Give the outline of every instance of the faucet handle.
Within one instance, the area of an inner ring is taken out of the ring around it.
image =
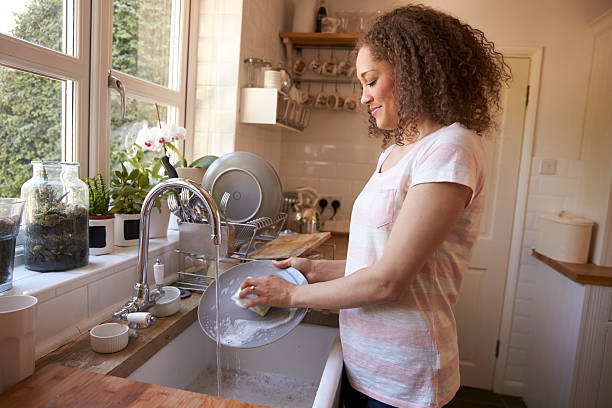
[[[161,263],[159,259],[155,259],[157,260],[153,266],[154,278],[156,286],[159,288],[163,285],[164,281],[164,264]]]
[[[130,313],[126,315],[126,320],[128,321],[130,328],[147,328],[157,319],[149,312],[136,312],[134,313]]]

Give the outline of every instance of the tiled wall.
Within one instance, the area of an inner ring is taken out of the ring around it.
[[[194,158],[209,154],[221,155],[235,150],[235,137],[236,129],[240,42],[240,36],[242,20],[242,0],[202,0],[200,6],[197,63],[195,121],[193,152]]]
[[[97,257],[91,256],[89,265],[76,271],[49,273],[45,274],[44,279],[36,279],[37,284],[48,286],[44,289],[39,289],[33,284],[23,284],[29,288],[24,294],[31,294],[37,297],[36,352],[37,358],[72,340],[96,325],[106,320],[124,304],[132,295],[132,289],[139,278],[136,265],[136,254],[133,248],[120,248],[116,247],[114,253]],[[153,243],[148,259],[159,259],[165,266],[167,281],[175,280],[170,275],[178,269],[178,259],[175,251],[177,244],[161,246]],[[153,282],[152,269],[153,262],[148,263],[148,282]],[[79,275],[67,283],[65,275]],[[100,267],[101,262],[108,266]],[[52,283],[55,278],[57,284]]]
[[[562,210],[568,210],[574,207],[575,195],[580,172],[581,160],[557,159],[556,175],[539,175],[538,171],[542,157],[532,157],[532,174],[530,178],[528,198],[518,280],[515,300],[511,334],[505,376],[505,381],[516,384],[516,388],[519,394],[526,377],[524,371],[529,350],[536,332],[533,321],[535,300],[539,293],[539,275],[546,266],[531,256],[532,248],[536,248],[540,227],[539,215],[545,213],[557,213]]]
[[[304,186],[312,186],[324,197],[340,200],[341,205],[334,219],[349,220],[353,202],[373,172],[381,149],[381,140],[369,138],[367,134],[367,116],[361,112],[352,112],[313,110],[310,126],[301,134],[284,131],[282,140],[281,163],[281,176],[284,186],[289,190]],[[331,207],[325,210],[324,219],[332,215]]]
[[[286,2],[282,0],[244,0],[243,5],[242,35],[240,55],[240,62],[249,57],[261,58],[275,66],[285,60],[284,47],[278,37],[278,33],[286,30],[287,21],[286,12]],[[266,160],[279,172],[280,168],[281,146],[281,129],[267,126],[238,123],[236,129],[236,151],[248,151],[258,155]],[[239,82],[240,88],[246,84],[246,69],[242,62],[240,66]]]

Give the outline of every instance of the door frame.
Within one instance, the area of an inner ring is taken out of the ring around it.
[[[533,149],[535,138],[536,117],[537,113],[543,51],[543,47],[502,47],[498,49],[506,57],[530,58],[530,66],[528,83],[529,89],[529,98],[525,116],[517,190],[514,213],[510,252],[507,268],[507,273],[499,332],[499,354],[495,362],[493,382],[493,391],[498,393],[521,396],[524,384],[512,381],[506,381],[505,377],[514,311],[514,307],[519,273],[526,214],[527,201]]]

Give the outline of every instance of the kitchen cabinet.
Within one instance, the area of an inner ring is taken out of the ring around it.
[[[559,408],[564,407],[580,408],[585,407],[603,408],[612,406],[612,288],[606,280],[601,284],[582,284],[560,269],[555,263],[539,254],[534,252],[534,256],[546,263],[538,265],[537,278],[540,289],[534,299],[536,312],[533,323],[533,335],[529,343],[529,352],[526,358],[526,383],[523,398],[527,406]],[[601,268],[598,275],[611,275],[610,268]],[[566,266],[582,265],[562,263]],[[602,276],[595,277],[602,280]]]

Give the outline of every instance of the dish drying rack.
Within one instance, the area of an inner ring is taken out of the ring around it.
[[[180,288],[195,291],[204,291],[214,279],[214,268],[215,248],[210,239],[211,227],[207,222],[199,223],[179,222],[179,247],[176,251],[180,258],[178,277],[176,286]],[[285,224],[287,217],[287,213],[280,213],[276,218],[262,217],[244,223],[225,221],[221,221],[221,239],[219,249],[219,273],[232,266],[239,263],[249,261],[248,257],[249,253],[266,243],[278,237]]]

